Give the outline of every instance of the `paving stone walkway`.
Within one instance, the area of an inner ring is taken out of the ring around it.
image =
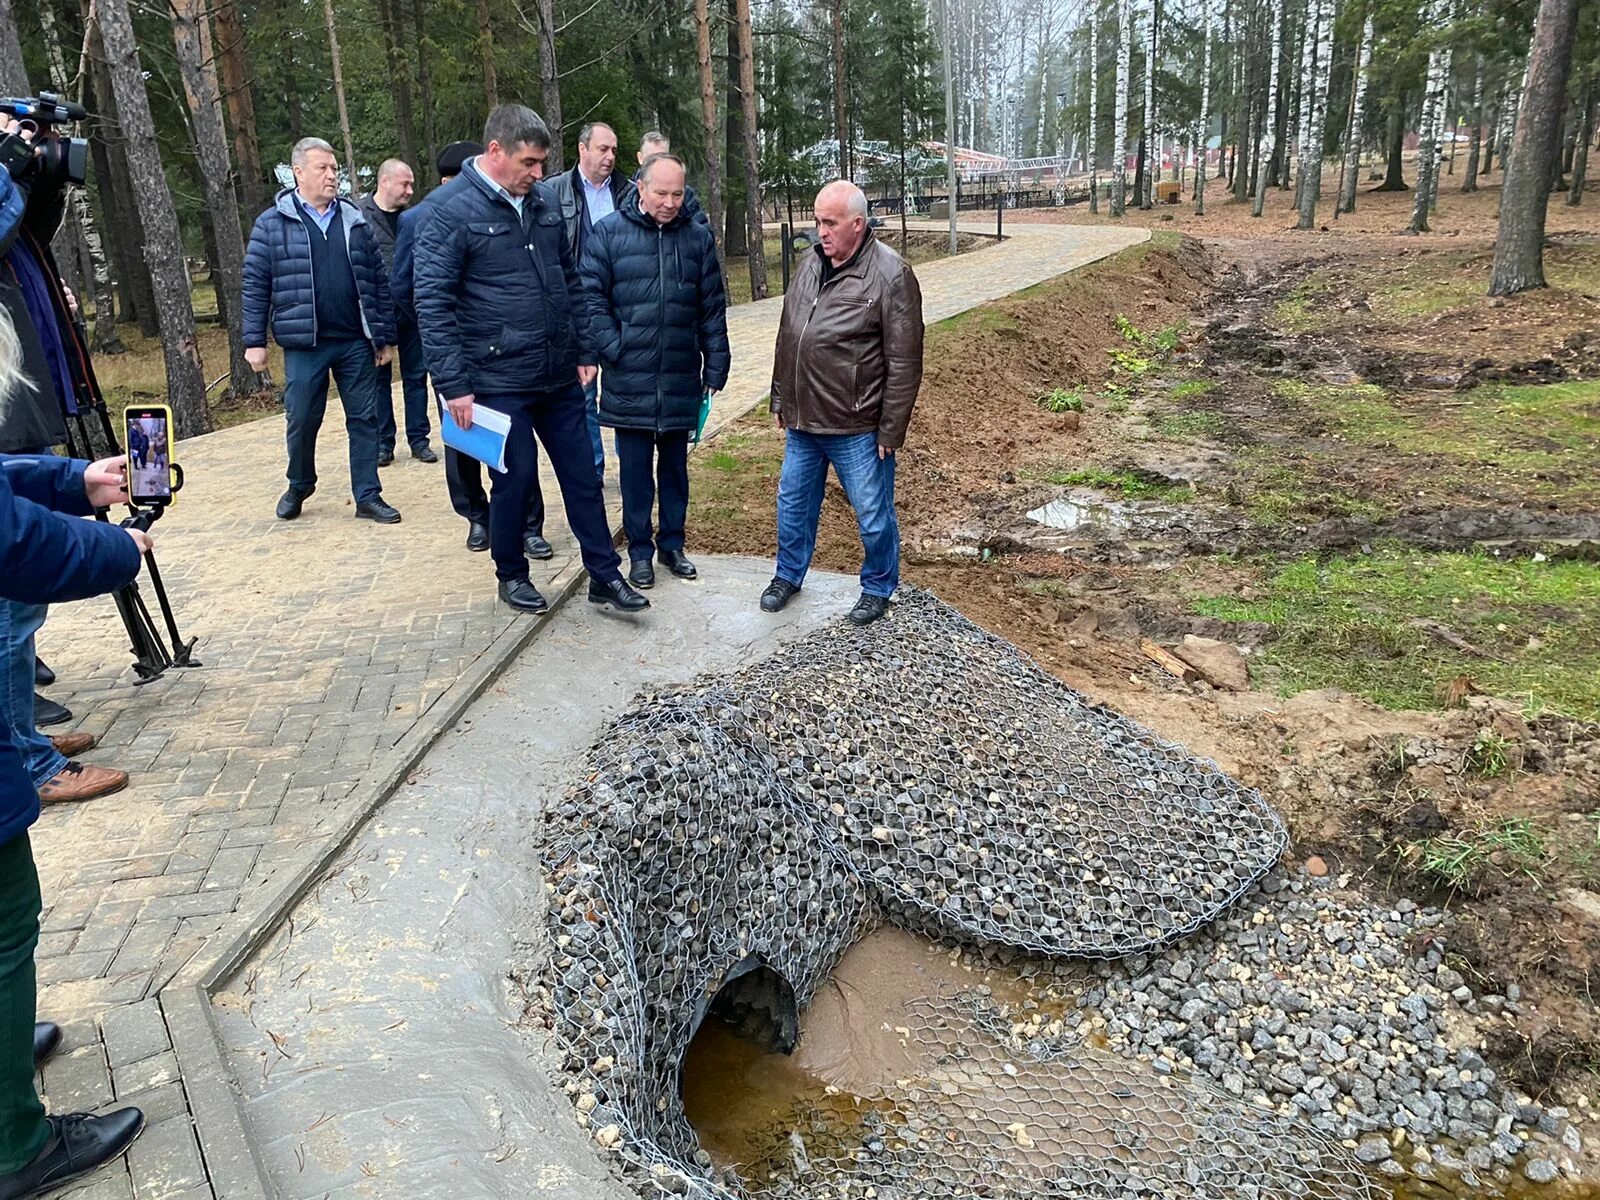
[[[32,835],[46,902],[38,959],[40,1012],[64,1024],[64,1049],[43,1069],[42,1086],[54,1111],[139,1103],[151,1121],[123,1169],[101,1172],[67,1195],[83,1200],[158,1200],[214,1196],[158,995],[180,969],[319,851],[344,818],[353,789],[516,619],[496,603],[491,563],[464,550],[465,525],[447,505],[442,468],[402,457],[383,473],[385,498],[403,511],[403,524],[382,528],[354,518],[336,402],[321,440],[320,488],[294,523],[274,520],[273,507],[284,485],[282,419],[265,419],[181,444],[188,486],[155,531],[161,568],[185,635],[198,635],[200,666],[135,687],[121,623],[108,599],[63,607],[52,614],[39,645],[62,681],[47,693],[78,714],[71,728],[96,732],[102,743],[87,759],[130,770],[134,782],[124,793],[83,805],[47,807]],[[1146,238],[1144,230],[1018,224],[1006,242],[918,268],[929,323],[1089,263]],[[734,376],[713,410],[713,429],[732,421],[766,395],[780,299],[731,310]],[[576,557],[553,480],[545,480],[555,560],[535,566],[535,582],[544,586]],[[614,462],[606,491],[615,516]]]

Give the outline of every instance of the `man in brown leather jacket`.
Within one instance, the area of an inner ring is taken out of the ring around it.
[[[902,444],[921,380],[924,330],[920,289],[910,266],[869,230],[865,195],[851,182],[839,180],[824,186],[813,206],[821,242],[802,260],[786,294],[776,350],[770,409],[788,434],[777,500],[778,546],[776,574],[760,598],[763,611],[778,612],[800,588],[813,555],[827,471],[830,463],[857,515],[864,551],[861,596],[848,617],[863,626],[883,615],[898,583],[899,535],[893,496],[895,452]]]

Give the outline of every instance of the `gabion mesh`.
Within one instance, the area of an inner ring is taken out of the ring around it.
[[[685,1050],[713,1000],[731,980],[765,969],[792,991],[787,1008],[802,1011],[842,955],[880,915],[924,935],[1057,957],[1111,958],[1159,948],[1209,923],[1273,864],[1287,844],[1283,826],[1258,794],[1114,713],[1092,704],[925,592],[906,588],[890,617],[866,629],[832,626],[795,642],[740,674],[641,696],[595,743],[586,773],[546,821],[553,954],[549,980],[569,1091],[598,1141],[644,1169],[661,1190],[723,1196],[683,1112],[678,1079]],[[920,1122],[966,1144],[972,1170],[993,1168],[1017,1196],[1219,1195],[1212,1181],[1256,1179],[1262,1165],[1325,1153],[1315,1134],[1235,1111],[1228,1101],[1122,1066],[1126,1081],[1102,1065],[1088,1074],[1042,1060],[1004,1086],[1005,1104],[986,1094],[994,1062],[971,1049],[960,1070],[983,1085],[965,1092],[955,1075],[868,1106],[875,1122]],[[1025,1156],[1014,1131],[988,1149],[969,1119],[1007,1109],[1036,1114],[1040,1128]],[[877,1177],[870,1150],[812,1159],[841,1187]],[[1274,1196],[1358,1196],[1355,1190],[1301,1190],[1293,1169],[1273,1166]],[[1130,1191],[1164,1163],[1187,1191]],[[931,1008],[922,1034],[937,1042],[957,1025]],[[882,1187],[904,1186],[905,1174],[885,1175]]]

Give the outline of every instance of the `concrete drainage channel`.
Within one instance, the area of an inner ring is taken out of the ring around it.
[[[658,587],[650,620],[623,628],[585,606],[565,609],[417,764],[267,937],[212,987],[210,1015],[240,1098],[241,1131],[276,1196],[557,1196],[598,1200],[644,1195],[837,1197],[1344,1197],[1380,1195],[1394,1173],[1419,1194],[1492,1195],[1509,1183],[1563,1169],[1577,1145],[1565,1116],[1504,1092],[1480,1058],[1441,957],[1438,914],[1372,908],[1325,880],[1283,874],[1281,826],[1255,793],[1066,690],[928,596],[906,595],[890,620],[862,634],[839,622],[855,583],[822,575],[777,619],[754,611],[769,563],[710,559],[698,584]]]

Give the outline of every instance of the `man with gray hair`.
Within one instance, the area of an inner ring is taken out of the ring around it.
[[[551,138],[543,119],[523,105],[509,104],[494,108],[485,124],[483,153],[464,163],[460,178],[417,234],[414,274],[415,303],[429,370],[453,421],[467,430],[478,402],[510,417],[503,471],[494,472],[490,508],[490,546],[502,601],[521,612],[542,613],[549,605],[530,580],[524,537],[529,498],[539,476],[535,437],[544,444],[560,486],[568,522],[579,543],[592,603],[632,614],[649,607],[648,600],[623,581],[592,460],[582,390],[595,376],[597,360],[581,288],[555,203],[540,182]]]
[[[438,456],[429,445],[429,401],[422,350],[414,320],[396,304],[395,311],[398,355],[403,392],[406,436],[413,458],[425,463],[438,463]],[[415,185],[415,171],[400,158],[388,158],[379,165],[374,189],[355,202],[367,221],[382,254],[386,275],[392,279],[400,214],[411,202]],[[390,466],[393,461],[397,434],[392,391],[393,363],[380,367],[380,398],[378,408],[379,468]]]
[[[636,157],[640,170],[635,172],[632,181],[633,186],[637,188],[644,163],[652,156],[671,153],[670,140],[666,134],[653,129],[643,135]],[[706,228],[716,240],[717,231],[713,228],[693,188],[685,184],[682,212],[686,218]]]
[[[291,161],[296,186],[284,189],[254,224],[244,264],[241,308],[247,361],[255,371],[266,369],[268,328],[285,352],[283,401],[287,420],[288,486],[276,509],[280,520],[296,519],[316,486],[315,445],[325,412],[330,373],[336,382],[345,414],[351,482],[357,516],[384,524],[399,523],[402,515],[382,499],[378,470],[379,367],[390,361],[395,338],[387,272],[370,224],[353,202],[339,195],[338,163],[330,144],[310,136],[294,145]]]
[[[924,330],[920,289],[910,265],[871,232],[865,195],[852,181],[836,180],[822,189],[813,205],[820,242],[800,261],[785,297],[776,346],[770,407],[787,438],[777,497],[778,552],[775,576],[760,598],[763,611],[778,612],[801,587],[813,555],[828,468],[831,464],[856,514],[864,549],[860,597],[848,618],[863,626],[883,616],[898,583],[899,535],[894,506],[895,452],[902,446],[921,380]]]

